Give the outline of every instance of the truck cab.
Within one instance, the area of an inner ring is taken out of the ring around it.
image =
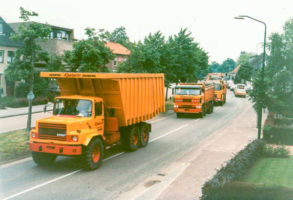
[[[222,105],[226,103],[226,96],[227,90],[225,82],[221,80],[209,80],[205,82],[207,83],[205,84],[210,84],[214,85],[214,102],[219,104]]]
[[[177,117],[179,117],[183,115],[181,114],[189,113],[200,114],[200,116],[204,116],[206,112],[209,112],[211,108],[211,104],[209,100],[207,100],[209,94],[207,94],[207,88],[205,88],[204,84],[198,83],[181,83],[175,87],[174,104],[174,112],[176,112]]]

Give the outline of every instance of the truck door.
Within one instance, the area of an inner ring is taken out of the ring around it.
[[[94,125],[97,130],[98,131],[102,131],[102,135],[104,132],[103,133],[104,129],[104,109],[103,102],[99,101],[101,102],[96,102],[95,105],[95,110]]]

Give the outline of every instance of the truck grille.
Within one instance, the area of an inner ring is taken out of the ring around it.
[[[181,105],[178,107],[183,108],[193,108],[193,106],[191,105]]]
[[[48,139],[53,140],[66,141],[66,125],[64,124],[55,124],[39,123],[39,138],[42,139]]]
[[[183,99],[183,102],[192,102],[192,99]]]

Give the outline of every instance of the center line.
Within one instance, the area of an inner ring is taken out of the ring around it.
[[[14,194],[3,199],[4,200],[8,200],[21,195],[23,194],[39,188],[57,181],[65,178],[72,175],[77,173],[81,171],[83,169],[79,169],[64,175],[51,180],[38,185],[22,191],[18,193]],[[175,132],[188,126],[190,125],[188,123],[177,128],[162,135],[149,141],[149,143],[151,143],[157,140],[167,136]],[[117,154],[116,154],[105,159],[102,160],[105,161],[106,161],[124,154],[126,152],[121,152]]]

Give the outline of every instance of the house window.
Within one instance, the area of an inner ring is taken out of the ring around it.
[[[62,33],[61,32],[57,32],[57,39],[62,39]]]
[[[117,66],[117,58],[115,56],[113,64],[115,66]]]
[[[0,34],[3,34],[3,25],[4,24],[0,23]]]
[[[0,50],[0,63],[3,63],[4,61],[4,50]]]
[[[8,51],[7,63],[12,63],[14,59],[15,55],[15,51]]]

